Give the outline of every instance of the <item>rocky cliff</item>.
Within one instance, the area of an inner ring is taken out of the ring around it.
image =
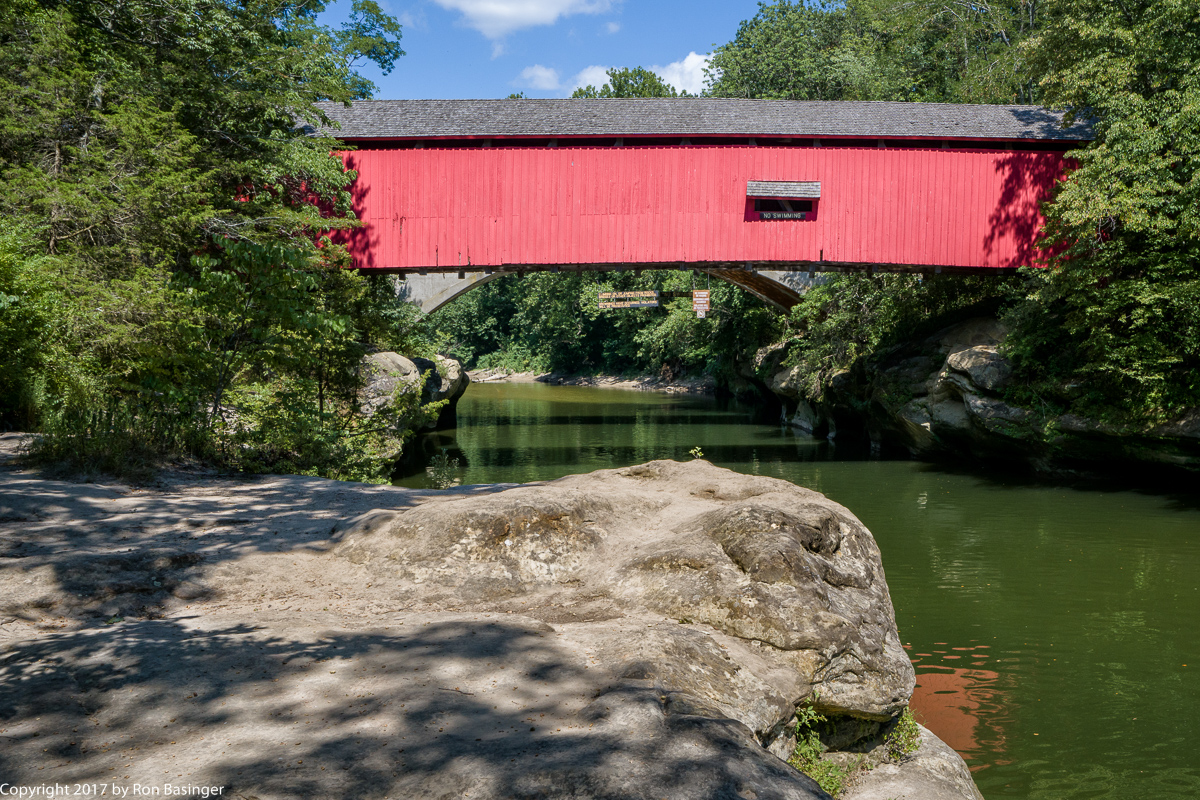
[[[921,457],[947,457],[1024,463],[1041,472],[1110,474],[1134,468],[1185,477],[1200,471],[1200,408],[1185,412],[1167,424],[1114,425],[1042,407],[1024,407],[1008,400],[1012,368],[1001,349],[1007,331],[997,320],[985,318],[967,321],[895,350],[878,362],[835,375],[819,401],[813,401],[798,368],[777,367],[783,353],[777,349],[766,354],[770,388],[784,403],[786,422],[807,436],[866,435],[874,444],[900,446]]]

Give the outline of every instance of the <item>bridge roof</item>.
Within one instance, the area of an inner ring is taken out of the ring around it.
[[[1090,141],[1091,126],[1080,122],[1063,129],[1061,113],[1034,106],[850,101],[803,101],[688,98],[676,99],[459,100],[363,100],[346,107],[337,103],[319,103],[322,110],[342,127],[323,132],[345,140],[380,139],[551,137],[688,137],[692,136],[844,138]]]

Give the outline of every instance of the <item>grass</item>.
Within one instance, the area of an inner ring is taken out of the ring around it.
[[[795,720],[796,745],[787,763],[817,782],[820,788],[837,799],[847,788],[852,780],[861,770],[870,768],[865,754],[846,767],[824,756],[825,750],[818,732],[821,725],[827,722],[827,718],[815,711],[811,704],[816,698],[815,694],[810,700],[810,704],[797,709]],[[889,756],[894,760],[904,760],[920,747],[920,730],[910,710],[905,708],[884,740]]]

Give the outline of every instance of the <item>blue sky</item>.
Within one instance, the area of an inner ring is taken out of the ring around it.
[[[713,47],[731,40],[740,21],[754,15],[758,4],[752,0],[640,2],[613,0],[377,0],[383,9],[400,20],[404,28],[402,45],[408,54],[398,60],[391,74],[383,77],[372,63],[360,70],[378,86],[376,99],[439,98],[501,98],[520,90],[530,97],[566,97],[578,85],[603,83],[605,68],[643,66],[653,69],[678,88],[696,91],[702,86],[704,64]],[[335,27],[350,11],[350,0],[331,3],[322,20]]]

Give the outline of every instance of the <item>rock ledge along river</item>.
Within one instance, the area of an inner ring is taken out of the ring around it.
[[[777,476],[822,493],[850,509],[872,531],[882,552],[900,635],[918,673],[913,705],[919,719],[964,756],[985,796],[1035,798],[1200,798],[1200,490],[1172,495],[1098,487],[1073,488],[1006,472],[958,470],[912,461],[865,460],[846,448],[793,435],[743,410],[708,398],[532,384],[473,384],[459,405],[459,427],[443,442],[467,461],[459,476],[467,483],[540,480],[659,458],[683,458],[695,446],[713,463],[749,474]],[[420,486],[426,479],[418,474],[402,483]]]

